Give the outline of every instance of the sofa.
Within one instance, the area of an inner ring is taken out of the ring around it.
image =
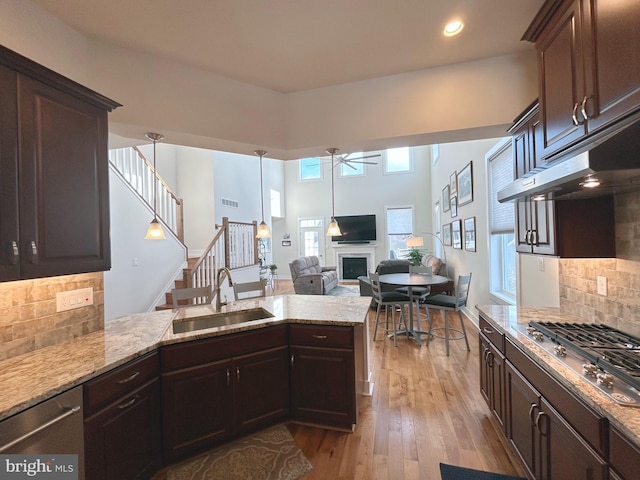
[[[296,259],[289,263],[295,294],[325,295],[335,287],[338,283],[338,274],[335,266],[331,267],[321,267],[317,256],[309,256]]]
[[[396,273],[409,273],[410,261],[403,259],[382,260],[376,268],[375,273],[380,275]],[[446,265],[437,257],[430,254],[422,256],[422,265],[432,268],[432,272],[437,275],[447,276],[446,269]],[[368,276],[358,276],[360,296],[373,296],[371,288],[371,283]],[[450,279],[446,284],[431,286],[431,295],[442,293],[452,294],[454,287],[454,281]],[[392,291],[396,289],[395,285],[381,284],[381,291]],[[377,308],[377,302],[372,297],[371,308]]]

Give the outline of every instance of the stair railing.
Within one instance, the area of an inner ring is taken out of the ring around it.
[[[212,241],[192,267],[183,270],[183,282],[186,288],[210,286],[212,291],[216,291],[216,274],[220,268],[226,267],[232,270],[258,264],[258,241],[256,237],[257,231],[257,220],[250,223],[229,221],[228,217],[223,217],[221,225],[216,224],[217,231]]]
[[[109,161],[113,168],[149,207],[153,211],[154,199],[154,182],[156,182],[156,213],[159,218],[174,234],[180,241],[184,242],[183,200],[177,197],[137,147],[129,147],[109,150]]]

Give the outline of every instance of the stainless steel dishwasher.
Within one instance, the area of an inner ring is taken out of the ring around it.
[[[78,386],[41,403],[0,422],[0,454],[78,454],[78,480],[84,480],[84,443],[82,401],[82,387]]]

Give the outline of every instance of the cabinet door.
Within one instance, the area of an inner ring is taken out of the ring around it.
[[[483,334],[479,335],[480,341],[480,373],[481,393],[487,402],[492,414],[504,431],[505,427],[504,423],[505,415],[504,374],[504,370],[505,362],[504,357]]]
[[[541,469],[539,478],[543,480],[603,480],[607,478],[607,465],[578,435],[546,401],[542,399],[536,421],[541,439],[541,444],[545,447],[541,453]]]
[[[516,242],[516,251],[520,253],[532,253],[531,237],[533,228],[532,222],[533,218],[531,211],[531,202],[516,202],[516,230],[515,234]]]
[[[164,449],[166,459],[173,460],[201,451],[218,443],[231,436],[233,431],[233,390],[231,380],[232,364],[231,359],[164,374],[162,378]]]
[[[574,0],[556,21],[552,21],[548,28],[536,43],[540,81],[540,108],[543,126],[542,144],[537,146],[541,158],[545,158],[583,136],[586,132],[585,120],[580,117],[579,107],[584,97],[583,62],[583,54],[581,34],[581,12],[582,0]]]
[[[531,201],[531,211],[533,218],[532,223],[533,227],[532,240],[532,253],[537,254],[553,255],[556,253],[555,234],[555,218],[554,213],[555,203],[552,201]]]
[[[356,420],[355,403],[355,387],[354,356],[353,351],[327,348],[292,346],[290,351],[292,368],[291,379],[291,413],[294,420],[304,421],[341,427],[350,429]]]
[[[107,112],[102,109],[26,76],[18,75],[18,88],[20,181],[19,185],[20,203],[20,226],[21,277],[28,278],[106,270],[110,268],[109,213],[107,142]]]
[[[506,361],[505,372],[506,408],[506,431],[508,439],[528,471],[529,478],[538,478],[540,451],[539,438],[532,419],[539,411],[539,394],[529,383],[510,363]]]
[[[637,25],[640,17],[640,3],[636,1],[615,2],[604,0],[591,0],[595,11],[589,12],[585,8],[585,15],[591,13],[590,17],[584,17],[585,28],[584,36],[587,90],[586,110],[588,117],[588,130],[593,131],[618,118],[637,109],[640,104],[640,60],[638,56],[638,45],[640,45],[640,30]]]
[[[266,425],[271,425],[286,418],[289,414],[289,364],[288,347],[284,346],[279,348],[235,358],[233,372],[235,384],[235,403],[236,433],[242,433],[257,429]]]
[[[17,145],[18,147],[16,89],[16,73],[0,64],[0,128],[0,281],[20,279],[19,252],[18,186]]]
[[[161,467],[160,395],[159,382],[157,379],[124,397],[87,420],[85,426],[86,480],[116,480],[148,478]]]

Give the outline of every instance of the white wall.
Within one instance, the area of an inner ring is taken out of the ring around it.
[[[173,287],[173,280],[180,271],[185,261],[185,250],[181,243],[169,236],[167,240],[144,240],[147,228],[153,216],[153,212],[135,197],[133,193],[121,178],[110,171],[111,246],[112,264],[111,270],[104,273],[105,321],[126,315],[148,311],[154,307],[165,291]]]
[[[492,304],[489,293],[489,264],[487,187],[485,155],[500,139],[496,138],[484,140],[443,144],[439,145],[439,158],[436,165],[432,167],[432,174],[431,185],[433,192],[432,203],[439,202],[442,206],[442,189],[449,184],[451,173],[460,172],[471,160],[473,171],[473,202],[458,207],[458,215],[452,219],[451,211],[441,213],[441,226],[433,225],[434,231],[442,231],[442,226],[456,220],[462,220],[462,231],[464,231],[464,219],[472,217],[476,218],[476,253],[464,250],[464,240],[462,249],[455,249],[451,246],[445,247],[449,276],[457,280],[457,276],[472,273],[472,280],[467,310],[468,314],[477,320],[477,312],[474,307],[477,304]]]
[[[389,258],[386,244],[385,207],[400,206],[413,206],[415,213],[416,230],[425,231],[429,229],[432,213],[430,204],[431,198],[429,182],[430,168],[429,147],[417,147],[412,149],[414,171],[406,174],[384,174],[382,157],[370,159],[378,165],[365,165],[366,175],[361,177],[340,177],[336,170],[335,183],[335,215],[375,214],[377,223],[376,262]],[[331,176],[330,162],[325,164],[323,168],[324,179],[316,181],[298,181],[298,162],[284,162],[284,168],[286,191],[286,218],[273,221],[274,263],[278,265],[279,275],[284,278],[290,276],[288,263],[299,256],[300,248],[298,222],[300,218],[321,217],[325,220],[325,230],[331,215]],[[325,237],[324,264],[335,265],[335,256],[329,239]],[[292,243],[291,247],[282,247],[281,243],[284,233],[290,234]]]
[[[519,306],[528,307],[560,307],[560,291],[559,258],[555,257],[524,254],[517,254],[518,260],[518,298],[517,302]]]

